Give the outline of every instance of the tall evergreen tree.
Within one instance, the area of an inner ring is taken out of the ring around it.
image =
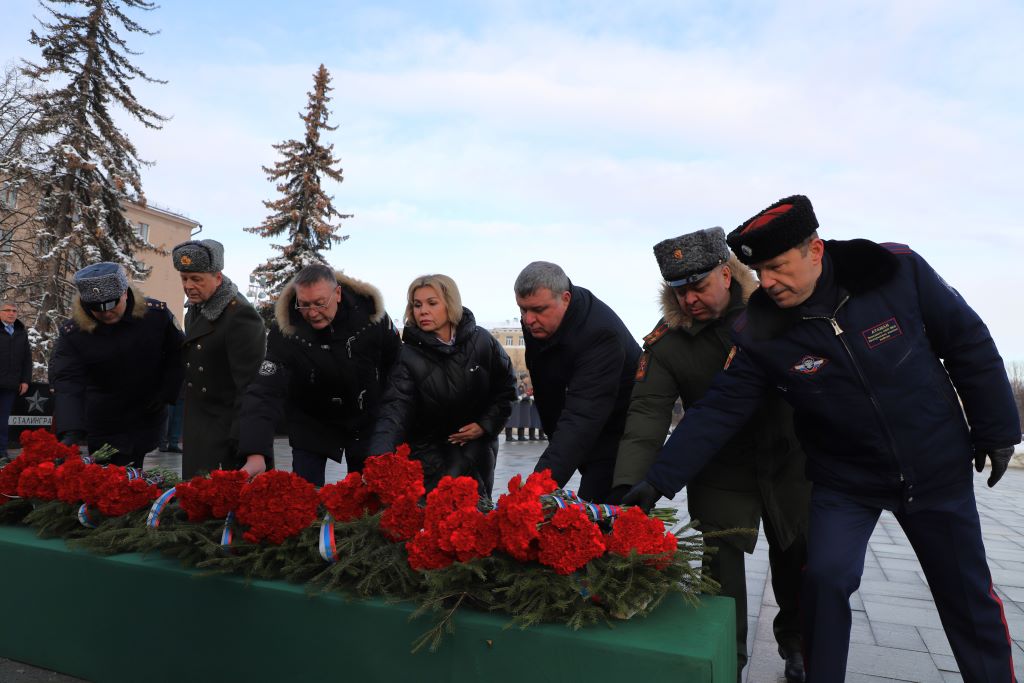
[[[273,302],[285,284],[301,268],[312,263],[326,263],[323,252],[349,237],[337,234],[340,224],[331,224],[332,219],[342,220],[350,218],[352,214],[340,214],[333,205],[333,198],[322,189],[322,177],[339,182],[343,181],[342,169],[338,166],[340,160],[333,157],[334,144],[324,144],[321,139],[323,132],[338,128],[328,124],[329,110],[330,75],[322,63],[314,76],[314,88],[308,95],[307,111],[299,116],[305,124],[305,136],[302,141],[291,139],[273,146],[283,157],[271,167],[263,167],[268,179],[275,182],[281,198],[262,202],[272,213],[258,226],[244,229],[266,238],[287,234],[289,243],[271,245],[282,253],[261,265],[254,271],[271,297],[261,308],[265,317],[272,315]]]
[[[133,256],[134,251],[149,247],[139,238],[122,211],[126,200],[145,205],[139,168],[150,164],[140,159],[133,143],[114,123],[110,105],[114,104],[148,128],[160,128],[166,118],[139,103],[129,84],[136,79],[159,84],[129,60],[141,53],[132,51],[116,30],[116,23],[128,33],[155,35],[125,14],[126,9],[150,11],[157,6],[145,0],[39,0],[50,15],[50,22],[40,20],[44,35],[32,30],[29,42],[41,48],[42,64],[25,61],[21,71],[38,84],[31,100],[39,112],[32,132],[47,142],[46,149],[32,165],[38,170],[39,204],[38,256],[40,281],[36,299],[37,354],[45,358],[60,323],[69,313],[72,272],[84,265],[103,260],[122,263],[132,278],[142,279],[149,273]]]

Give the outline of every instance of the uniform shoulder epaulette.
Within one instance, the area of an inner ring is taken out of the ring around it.
[[[67,320],[61,324],[60,329],[61,334],[67,334],[75,331],[78,329],[78,325],[72,320]]]
[[[662,318],[654,330],[644,337],[644,346],[649,347],[653,345],[668,333],[671,329],[667,323]]]
[[[166,310],[167,306],[165,302],[158,300],[147,298],[146,303],[148,308],[158,310]]]
[[[912,250],[907,244],[887,242],[879,244],[893,254],[913,254]]]

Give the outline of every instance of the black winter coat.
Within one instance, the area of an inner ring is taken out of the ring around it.
[[[885,508],[920,509],[961,494],[972,486],[973,450],[1010,446],[1021,441],[1020,421],[1004,366],[988,330],[975,311],[924,260],[905,245],[854,241],[826,241],[824,269],[809,304],[781,310],[760,290],[751,297],[746,314],[733,326],[737,352],[703,399],[690,409],[645,477],[664,495],[677,492],[747,419],[767,392],[777,391],[794,409],[796,432],[807,456],[807,476],[812,482]],[[815,303],[822,288],[835,294]]]
[[[284,411],[291,446],[340,461],[343,450],[348,450],[349,471],[359,469],[365,450],[355,442],[369,438],[384,388],[401,343],[393,324],[385,311],[381,294],[376,287],[339,273],[335,276],[342,289],[342,300],[332,324],[323,330],[315,330],[294,307],[295,291],[290,284],[279,297],[267,342],[266,356],[254,381],[249,385],[243,402],[239,451],[242,455],[261,454],[270,459],[273,454],[274,429]]]
[[[549,444],[536,465],[537,472],[550,467],[554,480],[563,487],[576,470],[585,468],[588,463],[615,459],[619,441],[623,433],[634,379],[641,350],[618,316],[587,289],[571,285],[571,300],[558,330],[548,339],[536,340],[524,326],[527,365],[533,385],[535,401]]]
[[[163,302],[143,297],[137,290],[129,289],[126,314],[119,322],[109,325],[99,323],[86,312],[76,296],[72,305],[73,317],[63,325],[49,364],[50,376],[56,399],[54,419],[57,433],[84,432],[91,438],[151,428],[155,431],[163,421],[165,407],[178,399],[183,377],[181,347],[183,336]]]
[[[492,487],[497,435],[504,427],[516,395],[514,375],[510,359],[495,338],[487,331],[476,326],[473,314],[464,307],[462,320],[456,328],[454,345],[443,344],[435,335],[422,332],[414,325],[406,326],[403,333],[404,344],[385,396],[370,447],[370,454],[390,452],[400,443],[409,442],[413,457],[422,461],[428,492],[444,475],[476,477],[483,495],[489,495]],[[485,435],[462,446],[450,444],[447,437],[473,421],[483,428]]]
[[[14,335],[9,335],[0,324],[0,389],[17,389],[20,384],[31,382],[32,366],[31,351],[25,326],[19,319],[13,323]]]

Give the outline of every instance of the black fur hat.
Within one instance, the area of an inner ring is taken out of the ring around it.
[[[809,199],[802,195],[794,195],[778,201],[745,222],[730,233],[727,239],[728,244],[742,263],[749,265],[768,260],[789,249],[798,245],[817,230],[819,225]]]

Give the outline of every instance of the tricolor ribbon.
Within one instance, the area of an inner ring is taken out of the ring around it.
[[[333,520],[332,515],[328,514],[324,518],[319,537],[319,551],[323,559],[329,563],[336,563],[338,558]]]
[[[88,528],[95,528],[98,526],[99,516],[96,512],[88,507],[88,505],[83,503],[79,508],[77,513],[78,519],[82,525]]]
[[[136,468],[128,466],[125,469],[128,480],[131,481],[135,479],[141,478],[143,475],[142,471]]]
[[[152,505],[148,515],[146,523],[148,528],[158,528],[160,521],[159,517],[167,505],[176,494],[176,488],[172,487],[163,493]]]
[[[233,511],[229,511],[226,517],[223,529],[220,543],[222,547],[229,548],[233,539],[233,530],[232,528],[235,516]]]

